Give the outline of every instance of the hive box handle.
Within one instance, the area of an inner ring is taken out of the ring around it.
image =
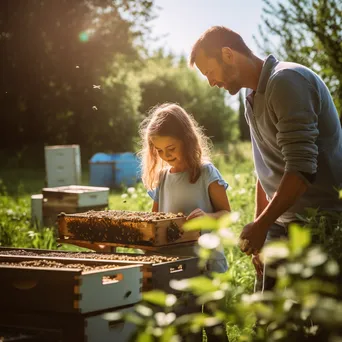
[[[169,271],[171,272],[169,273],[176,273],[183,272],[185,269],[185,264],[180,264],[176,267],[170,267]]]
[[[124,319],[120,319],[120,320],[113,321],[109,321],[108,324],[109,329],[114,329],[122,331],[125,325],[125,323]]]
[[[37,286],[38,282],[38,280],[34,279],[27,279],[19,280],[19,279],[13,281],[12,284],[16,289],[21,290],[29,290]]]
[[[124,279],[122,278],[124,278],[122,273],[118,273],[116,274],[103,276],[102,279],[102,284],[104,285],[108,285],[116,283],[118,283]]]

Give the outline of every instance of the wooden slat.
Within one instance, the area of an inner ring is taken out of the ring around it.
[[[191,241],[188,241],[190,242],[185,242],[177,244],[170,244],[163,246],[150,246],[134,244],[124,244],[108,242],[90,242],[90,244],[95,244],[107,246],[120,247],[129,248],[140,249],[148,251],[159,252],[162,247],[183,246],[193,246],[195,242]],[[60,238],[56,240],[59,243],[63,243],[77,245],[84,242],[83,240],[67,239]]]

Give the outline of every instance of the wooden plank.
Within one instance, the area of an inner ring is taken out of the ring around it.
[[[162,247],[185,246],[192,246],[196,243],[192,241],[180,243],[170,244],[163,246],[151,246],[135,244],[126,244],[107,242],[95,242],[91,241],[91,244],[100,244],[106,246],[120,247],[129,248],[140,249],[148,251],[159,252]],[[82,240],[76,240],[68,238],[60,238],[56,240],[58,243],[62,243],[78,245],[80,243],[84,243],[84,241]]]

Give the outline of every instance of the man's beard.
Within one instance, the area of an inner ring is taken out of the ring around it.
[[[222,64],[223,74],[223,82],[220,82],[219,85],[223,87],[224,85],[228,88],[225,89],[230,92],[233,95],[237,93],[240,89],[240,88],[236,81],[232,80],[232,75],[234,75],[234,71],[233,68],[224,63]]]

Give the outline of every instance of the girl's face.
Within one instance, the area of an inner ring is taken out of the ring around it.
[[[176,138],[169,136],[160,136],[156,135],[151,137],[151,140],[158,153],[160,158],[169,164],[174,169],[177,171],[183,171],[186,164],[183,155],[183,142]]]

